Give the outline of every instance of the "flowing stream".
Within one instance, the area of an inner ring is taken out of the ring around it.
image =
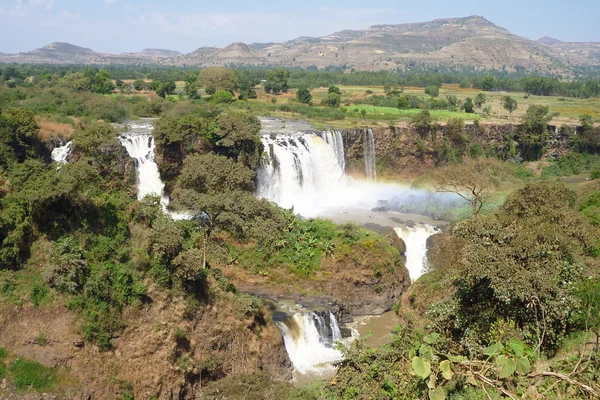
[[[72,151],[72,141],[69,141],[64,145],[60,147],[56,147],[52,150],[51,155],[51,160],[62,165],[67,164],[67,159],[70,155]]]

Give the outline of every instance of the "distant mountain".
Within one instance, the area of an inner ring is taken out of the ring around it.
[[[545,73],[568,73],[573,65],[600,65],[600,43],[569,43],[548,37],[534,41],[515,35],[480,16],[471,16],[463,18],[446,18],[426,22],[392,25],[377,25],[361,30],[345,30],[321,37],[302,37],[283,43],[234,43],[222,49],[211,47],[202,47],[186,55],[168,50],[147,49],[142,52],[116,55],[98,53],[88,49],[64,43],[54,43],[43,48],[16,55],[0,56],[0,62],[45,63],[128,64],[132,63],[201,66],[233,65],[318,67],[341,66],[358,70],[404,70],[422,66],[432,66],[490,68],[523,69]]]
[[[177,57],[182,55],[182,53],[178,51],[171,50],[165,49],[145,49],[140,52],[134,54],[141,56],[150,57],[166,58],[171,57]]]
[[[181,53],[169,50],[159,50],[147,49],[139,53],[111,54],[100,53],[90,49],[63,42],[54,42],[50,44],[38,49],[23,53],[8,55],[0,55],[0,62],[30,63],[33,64],[144,64],[161,63],[167,58],[181,55]]]
[[[550,46],[560,43],[561,43],[561,41],[557,39],[547,36],[545,36],[537,40],[537,42]]]

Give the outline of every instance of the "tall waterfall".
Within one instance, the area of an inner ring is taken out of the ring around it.
[[[414,281],[418,279],[423,273],[426,265],[427,243],[427,239],[437,232],[436,228],[430,225],[424,224],[420,224],[416,226],[404,228],[394,228],[398,236],[403,239],[406,245],[406,266],[409,272],[411,280]]]
[[[277,203],[283,207],[290,208],[294,206],[300,212],[309,212],[318,205],[323,206],[338,195],[340,189],[347,185],[345,173],[340,161],[344,156],[336,153],[337,147],[330,145],[318,135],[311,133],[297,133],[286,135],[267,135],[262,138],[268,157],[258,171],[257,194]],[[335,136],[329,135],[332,141]]]
[[[193,215],[183,212],[173,212],[168,209],[169,203],[169,197],[164,192],[164,184],[161,179],[158,166],[155,160],[155,144],[154,139],[151,133],[153,126],[148,124],[135,124],[129,126],[131,133],[126,133],[117,137],[120,142],[134,160],[136,169],[137,193],[138,201],[149,195],[158,195],[161,199],[161,205],[164,212],[169,214],[173,219],[177,220],[190,219]]]
[[[72,141],[68,141],[64,146],[54,148],[51,153],[51,158],[53,161],[63,165],[67,163],[67,159],[70,154],[71,154],[72,148]]]
[[[128,153],[135,161],[137,179],[138,201],[149,195],[156,195],[163,198],[164,186],[159,173],[158,166],[155,161],[154,148],[155,150],[154,137],[150,134],[145,134],[130,133],[122,135],[118,138],[121,143],[126,149]]]
[[[370,181],[375,181],[377,177],[376,175],[375,144],[374,137],[373,133],[371,129],[367,129],[364,133],[363,140],[364,158],[366,178]]]
[[[328,131],[324,131],[322,136],[326,143],[330,145],[333,149],[336,156],[339,164],[342,171],[345,171],[345,155],[343,139],[340,131],[333,131],[335,132]]]
[[[335,342],[343,339],[335,316],[329,312],[298,312],[276,322],[282,334],[287,352],[296,372],[303,374],[311,373],[318,374],[332,369],[331,363],[342,359],[342,353],[334,348]]]

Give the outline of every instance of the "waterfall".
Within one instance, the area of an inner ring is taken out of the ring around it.
[[[129,155],[134,159],[136,168],[138,195],[137,193],[138,201],[149,195],[156,195],[161,197],[163,205],[166,206],[169,202],[163,197],[164,188],[164,184],[161,179],[157,163],[155,162],[154,147],[155,149],[154,139],[151,134],[145,134],[129,133],[118,137],[119,140],[126,149]]]
[[[51,158],[53,161],[62,165],[66,164],[68,156],[71,154],[72,148],[72,141],[68,141],[64,146],[54,148],[51,153]]]
[[[156,195],[161,197],[161,205],[164,212],[169,214],[175,220],[190,219],[193,215],[186,213],[173,212],[168,209],[169,203],[169,198],[164,192],[164,184],[161,179],[158,166],[155,160],[155,144],[154,139],[150,132],[154,127],[151,125],[133,124],[129,129],[135,129],[139,132],[122,134],[118,139],[127,151],[130,157],[134,159],[136,171],[137,189],[137,198],[140,200],[149,195]]]
[[[333,149],[336,156],[339,164],[342,171],[345,171],[345,156],[343,139],[340,131],[335,131],[333,132],[329,131],[325,131],[322,136],[326,143],[330,145]]]
[[[285,208],[296,207],[297,211],[304,212],[310,212],[314,207],[327,205],[328,200],[335,198],[339,192],[347,183],[345,174],[340,161],[344,158],[343,147],[332,146],[319,136],[312,133],[297,133],[284,135],[264,135],[262,141],[267,153],[262,165],[257,172],[258,179],[257,194],[274,202]],[[329,134],[331,142],[337,135]]]
[[[332,363],[342,359],[342,353],[334,348],[335,342],[343,339],[335,316],[329,312],[299,312],[276,322],[283,336],[285,347],[296,372],[303,374],[311,373],[319,374],[332,369]]]
[[[371,129],[368,129],[364,132],[363,141],[364,158],[366,178],[370,181],[375,181],[377,177],[376,175],[375,144],[374,137],[373,133]]]
[[[409,272],[412,281],[416,281],[423,273],[426,265],[427,243],[427,239],[437,232],[436,228],[430,225],[424,224],[420,224],[416,226],[404,228],[394,228],[398,236],[403,239],[406,245],[406,266]]]

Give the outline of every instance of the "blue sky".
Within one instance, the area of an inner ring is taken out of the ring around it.
[[[344,29],[361,29],[376,24],[386,23],[390,24],[425,21],[437,18],[480,15],[516,34],[533,39],[548,35],[566,41],[600,41],[600,0],[564,0],[554,7],[555,0],[502,0],[498,1],[464,0],[403,1],[397,0],[360,1],[356,0],[332,1],[321,0],[271,1],[203,0],[191,1],[173,0],[169,1],[149,0],[0,0],[0,52],[16,52],[34,49],[55,41],[63,41],[105,52],[132,52],[147,48],[165,48],[188,52],[202,46],[224,46],[233,42],[280,42],[302,36],[321,36]]]

